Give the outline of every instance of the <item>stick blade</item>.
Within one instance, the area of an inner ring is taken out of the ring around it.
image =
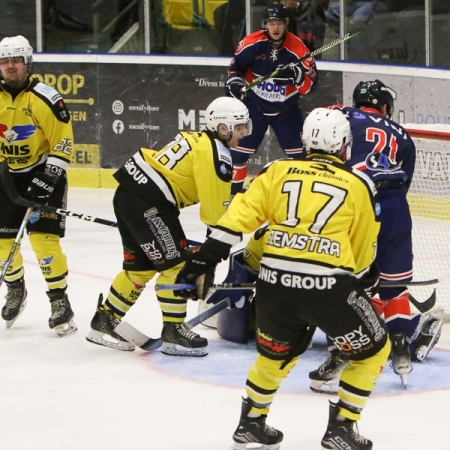
[[[428,312],[430,310],[435,306],[436,302],[436,289],[434,289],[433,292],[430,297],[426,300],[422,302],[421,302],[416,299],[409,293],[410,302],[422,313]]]
[[[129,342],[146,351],[158,349],[162,344],[161,338],[156,339],[150,338],[132,326],[128,323],[123,321],[117,325],[114,330],[116,333]]]

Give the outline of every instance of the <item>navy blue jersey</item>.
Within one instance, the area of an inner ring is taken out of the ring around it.
[[[395,122],[383,116],[373,108],[358,108],[336,105],[333,109],[339,109],[346,113],[349,119],[353,136],[353,144],[351,152],[351,158],[345,163],[362,171],[376,183],[383,180],[396,179],[402,179],[408,191],[413,177],[416,156],[416,150],[414,142],[404,128]]]
[[[259,78],[275,71],[278,66],[295,62],[310,52],[302,41],[289,31],[280,48],[274,50],[264,31],[257,31],[247,36],[240,42],[228,69],[228,77],[238,76],[245,80],[248,85]],[[282,86],[275,85],[272,79],[268,79],[248,91],[246,95],[253,99],[262,113],[271,115],[280,113],[290,108],[293,104],[297,104],[299,96],[306,94],[312,90],[317,81],[317,71],[314,59],[312,57],[300,63],[306,73],[302,84],[297,87],[292,85]]]

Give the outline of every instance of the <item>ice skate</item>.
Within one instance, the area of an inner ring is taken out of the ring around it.
[[[114,331],[115,327],[121,322],[114,315],[112,311],[105,308],[102,304],[103,295],[100,295],[97,310],[91,322],[91,330],[86,337],[89,342],[122,351],[134,351],[135,348],[134,344],[128,342]]]
[[[329,420],[326,432],[322,439],[321,444],[323,450],[371,450],[373,446],[371,441],[359,435],[358,430],[354,428],[356,421],[346,419],[338,422],[337,417],[339,413],[339,409],[338,404],[330,402],[329,411]]]
[[[438,342],[443,324],[445,315],[443,308],[436,308],[426,313],[421,315],[419,323],[413,336],[412,335],[411,354],[411,358],[413,361],[420,362],[424,361],[433,347]]]
[[[266,424],[266,415],[261,415],[258,417],[248,417],[252,406],[252,401],[248,398],[243,399],[241,417],[237,428],[233,435],[233,444],[230,450],[243,450],[247,448],[262,450],[276,450],[280,448],[280,444],[283,439],[283,433],[267,425]]]
[[[161,350],[163,354],[175,356],[185,356],[202,357],[208,354],[205,350],[208,344],[207,340],[189,329],[185,323],[164,322],[161,337],[163,344]]]
[[[51,305],[51,316],[48,321],[49,327],[55,331],[58,336],[62,337],[73,333],[78,330],[73,320],[74,314],[72,310],[67,296],[62,289],[55,289],[47,292]]]
[[[10,328],[20,315],[24,309],[27,303],[27,291],[25,287],[25,283],[23,279],[13,282],[6,282],[7,288],[7,293],[5,297],[6,302],[2,309],[2,317],[6,322],[6,327]]]
[[[311,381],[310,388],[313,392],[327,394],[337,394],[338,390],[339,377],[346,366],[348,362],[337,349],[331,351],[328,357],[319,367],[319,368],[309,373],[309,377]]]
[[[405,333],[398,332],[396,333],[391,333],[390,338],[392,346],[391,355],[391,366],[393,370],[396,374],[400,376],[403,387],[406,388],[407,386],[407,376],[412,370],[412,366],[409,345],[407,337]]]

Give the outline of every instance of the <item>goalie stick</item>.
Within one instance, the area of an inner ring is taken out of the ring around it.
[[[416,299],[409,293],[410,302],[422,313],[426,312],[433,308],[436,302],[436,288],[434,290],[430,297],[422,302]],[[228,290],[251,289],[255,288],[255,283],[222,283],[220,284],[215,284],[211,285],[210,290]],[[168,290],[173,290],[196,289],[198,285],[192,284],[155,284],[155,291]],[[385,287],[391,287],[394,283],[380,281],[380,286]],[[410,282],[398,286],[401,287],[410,284]]]
[[[126,322],[122,322],[116,326],[114,331],[129,342],[146,351],[150,351],[158,349],[162,344],[161,337],[157,338],[152,338],[147,336]],[[194,327],[220,312],[229,306],[233,306],[231,301],[228,297],[224,299],[190,320],[186,324],[189,329]]]
[[[358,34],[365,29],[370,25],[375,15],[377,8],[378,0],[373,0],[372,10],[368,17],[361,27],[359,27],[353,31],[349,32],[325,45],[307,54],[291,64],[297,65],[306,60],[319,54],[323,53],[328,50],[344,42]],[[275,76],[281,70],[289,66],[289,64],[281,67],[270,73],[259,78],[253,82],[245,86],[242,90],[244,92],[251,89],[266,80]]]
[[[436,289],[434,289],[432,295],[426,300],[422,302],[421,302],[417,300],[409,293],[409,299],[412,304],[422,313],[424,313],[430,310],[435,306],[436,302]]]

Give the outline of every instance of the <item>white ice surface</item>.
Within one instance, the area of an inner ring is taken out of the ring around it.
[[[106,294],[113,278],[121,269],[122,254],[119,235],[116,229],[71,218],[67,218],[67,236],[61,241],[69,262],[69,297],[74,310],[78,333],[60,339],[47,325],[50,309],[45,292],[46,287],[26,238],[23,243],[28,294],[28,306],[12,328],[0,327],[0,450],[176,450],[215,450],[230,448],[232,434],[238,422],[246,372],[254,357],[251,347],[221,341],[214,330],[200,326],[196,329],[210,340],[210,355],[204,358],[178,358],[139,351],[126,353],[90,344],[85,339],[100,291]],[[370,398],[360,423],[360,433],[374,441],[374,450],[421,450],[447,447],[450,404],[450,326],[445,324],[438,351],[434,351],[426,363],[416,366],[410,375],[411,389],[404,391],[390,368],[386,367],[380,378],[380,390]],[[317,353],[314,365],[306,354],[291,374],[272,405],[268,423],[282,430],[285,435],[281,450],[318,450],[327,422],[327,397],[310,393],[307,374],[326,354],[322,351]],[[69,210],[114,220],[111,201],[114,191],[74,188],[69,193]],[[126,320],[152,337],[159,336],[161,329],[161,318],[153,287],[149,285],[137,303],[126,316]],[[198,208],[192,207],[183,211],[181,218],[189,239],[203,240],[205,229],[198,220]],[[189,302],[188,317],[197,315],[197,303]],[[227,266],[221,265],[216,281],[222,282]],[[6,288],[2,286],[0,296],[4,296]]]

